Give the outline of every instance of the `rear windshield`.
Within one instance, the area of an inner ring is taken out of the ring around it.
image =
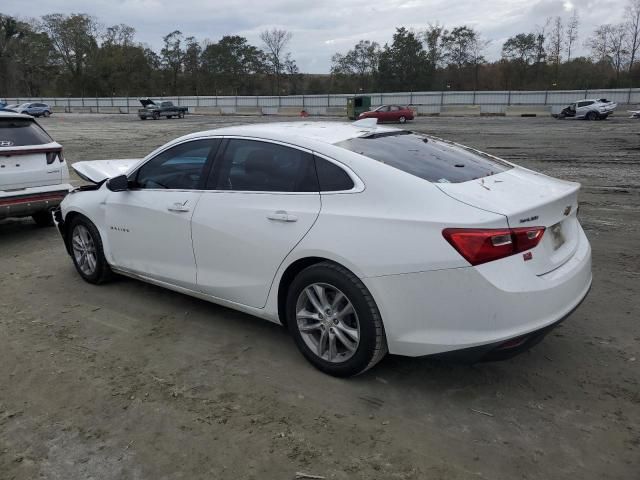
[[[26,146],[47,144],[53,141],[45,131],[36,123],[32,120],[19,118],[0,118],[0,147]]]
[[[427,137],[412,132],[405,131],[374,134],[363,137],[353,138],[339,143],[336,145],[366,156],[433,183],[459,183],[499,173],[512,168],[509,164],[497,160],[487,155],[431,137]]]

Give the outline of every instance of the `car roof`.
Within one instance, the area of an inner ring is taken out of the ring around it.
[[[5,118],[17,118],[28,119],[34,121],[33,117],[29,116],[29,115],[12,112],[4,111],[0,111],[0,119]]]
[[[294,139],[298,138],[329,144],[334,144],[373,133],[382,133],[400,131],[400,129],[380,126],[368,127],[351,123],[317,121],[302,121],[300,122],[279,122],[234,126],[190,134],[182,138],[189,138],[207,136],[220,136],[224,135],[254,137],[300,144]]]

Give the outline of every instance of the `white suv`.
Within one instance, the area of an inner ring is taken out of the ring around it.
[[[57,206],[71,189],[67,164],[64,158],[61,145],[51,139],[44,129],[31,116],[8,112],[0,112],[0,218],[31,216],[38,226],[53,225],[51,210]]]
[[[617,106],[617,104],[606,99],[585,99],[583,100],[579,100],[564,108],[558,116],[558,118],[571,118],[593,120],[602,120],[613,114],[613,113]]]

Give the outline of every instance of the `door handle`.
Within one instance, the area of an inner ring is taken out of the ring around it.
[[[189,212],[190,208],[187,206],[188,200],[183,203],[179,202],[176,202],[168,207],[166,208],[170,211],[175,212]]]
[[[279,210],[275,212],[267,215],[267,219],[275,221],[288,222],[295,222],[298,220],[297,216],[289,214],[285,211],[283,210]]]

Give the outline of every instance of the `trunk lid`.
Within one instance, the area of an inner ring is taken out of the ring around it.
[[[115,159],[113,160],[98,160],[77,162],[71,165],[73,169],[82,179],[95,183],[99,183],[109,178],[112,178],[123,174],[127,174],[131,169],[141,161],[141,159]]]
[[[62,152],[61,146],[55,142],[34,147],[27,146],[0,148],[0,191],[7,191],[18,190],[26,188],[60,184],[62,180],[63,170],[60,159]],[[47,156],[52,160],[48,164]]]
[[[504,215],[512,228],[541,226],[546,228],[542,240],[534,250],[530,263],[537,275],[542,275],[559,267],[572,256],[577,247],[579,227],[576,214],[578,205],[577,201],[580,184],[556,179],[518,167],[504,172],[463,183],[435,184],[444,193],[462,202],[487,211]]]

